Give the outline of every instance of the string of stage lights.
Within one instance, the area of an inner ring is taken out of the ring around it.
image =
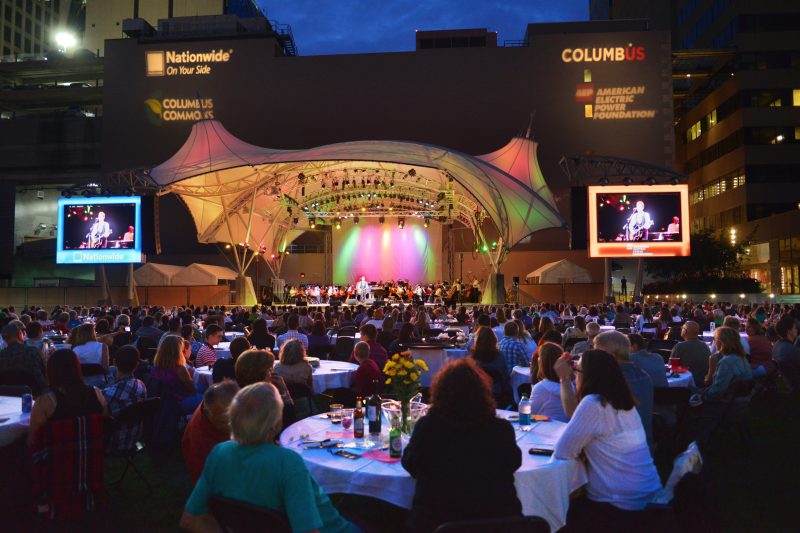
[[[393,171],[387,174],[378,169],[350,169],[346,171],[307,176],[301,173],[297,177],[299,200],[275,187],[276,196],[284,203],[294,225],[298,225],[302,214],[307,220],[309,228],[314,229],[319,225],[329,224],[339,230],[345,221],[350,220],[356,225],[365,217],[377,218],[382,225],[388,218],[395,218],[400,229],[404,228],[406,218],[415,218],[423,220],[425,229],[434,221],[453,224],[453,220],[466,218],[468,212],[474,217],[480,217],[480,211],[475,203],[460,195],[455,195],[452,189],[452,178],[447,179],[445,188],[432,188],[429,182],[412,168],[406,172],[400,173]],[[306,195],[306,185],[318,181],[319,185],[314,193]]]

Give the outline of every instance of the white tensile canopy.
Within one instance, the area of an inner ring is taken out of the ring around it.
[[[185,286],[218,285],[220,281],[232,281],[237,279],[237,273],[233,270],[226,267],[196,263],[194,263],[182,269],[172,277],[172,285]]]
[[[153,263],[146,263],[134,271],[134,279],[137,286],[167,286],[172,285],[172,277],[186,267],[181,266]]]
[[[237,139],[217,121],[208,120],[195,123],[186,142],[172,158],[150,170],[150,176],[163,194],[176,193],[185,202],[195,222],[199,243],[228,243],[232,247],[237,269],[241,276],[260,252],[275,276],[279,277],[282,254],[288,244],[308,227],[306,219],[329,220],[352,211],[367,211],[367,216],[376,216],[390,205],[412,215],[450,223],[456,219],[471,229],[479,241],[488,242],[482,231],[489,220],[496,229],[498,248],[487,257],[496,273],[511,247],[530,234],[545,228],[566,227],[536,162],[536,144],[528,138],[516,137],[505,147],[493,153],[477,157],[435,145],[396,141],[361,141],[332,144],[304,150],[277,150],[255,146]],[[397,210],[387,216],[400,216]]]
[[[588,283],[592,282],[591,274],[588,270],[566,259],[548,263],[528,274],[525,279],[532,279],[533,283],[542,284],[581,283]]]

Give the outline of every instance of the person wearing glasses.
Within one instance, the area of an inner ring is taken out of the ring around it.
[[[578,402],[573,412],[565,401],[564,409],[571,417],[554,450],[554,457],[563,460],[578,460],[583,454],[586,458],[588,479],[586,495],[570,503],[566,527],[571,531],[639,531],[644,523],[644,509],[662,486],[650,453],[641,419],[636,410],[636,403],[617,360],[612,354],[602,350],[589,350],[584,352],[574,369],[569,358],[561,358],[553,365],[562,387],[562,401],[569,396]],[[572,387],[573,379],[576,387],[574,393]]]

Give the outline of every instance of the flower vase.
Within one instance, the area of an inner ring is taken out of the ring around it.
[[[410,399],[406,398],[401,398],[401,424],[400,428],[402,433],[410,436],[411,430],[409,421],[410,415]]]

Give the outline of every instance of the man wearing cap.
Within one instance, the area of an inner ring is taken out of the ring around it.
[[[37,395],[44,391],[47,387],[45,367],[41,352],[33,346],[26,345],[24,335],[25,328],[19,321],[13,321],[3,327],[0,333],[7,347],[0,352],[0,371],[10,371],[25,372],[31,375],[37,386],[33,393]]]

